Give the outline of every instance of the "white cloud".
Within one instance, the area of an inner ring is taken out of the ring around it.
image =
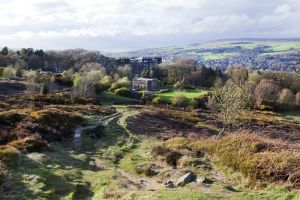
[[[291,7],[289,5],[285,4],[279,6],[275,9],[274,13],[278,14],[287,13],[291,11]]]
[[[71,48],[75,45],[83,45],[76,47],[91,48],[120,48],[153,47],[153,45],[173,45],[188,42],[198,42],[211,39],[241,37],[299,37],[300,29],[297,22],[300,17],[300,5],[299,0],[222,0],[120,0],[25,0],[0,0],[0,43],[15,47],[31,44],[35,47],[56,48],[57,43],[60,48]]]

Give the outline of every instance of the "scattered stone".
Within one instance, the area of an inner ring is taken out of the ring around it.
[[[214,182],[214,181],[205,177],[200,177],[196,179],[197,184],[198,183],[211,184]]]
[[[224,188],[232,192],[237,192],[237,190],[231,186],[225,186]]]
[[[176,182],[176,186],[184,186],[186,184],[196,180],[196,176],[193,172],[189,172],[187,173],[183,176]]]
[[[171,189],[175,188],[175,186],[173,182],[171,181],[169,181],[166,183],[166,187]]]

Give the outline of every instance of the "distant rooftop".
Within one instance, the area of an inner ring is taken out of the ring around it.
[[[133,80],[144,81],[152,81],[154,79],[148,78],[136,78]]]

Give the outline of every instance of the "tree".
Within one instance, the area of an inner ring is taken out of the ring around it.
[[[244,87],[233,83],[226,83],[224,87],[215,90],[213,94],[215,99],[216,104],[219,118],[223,125],[223,129],[222,130],[219,134],[219,136],[223,133],[228,126],[235,126],[240,125],[241,121],[242,122],[241,118],[247,114],[247,110],[252,106],[252,97],[248,90]]]
[[[4,56],[7,56],[8,54],[8,49],[9,48],[5,47],[1,50],[1,54]]]
[[[263,102],[272,102],[276,100],[278,100],[277,99],[279,88],[275,81],[273,80],[271,80],[263,79],[256,87],[254,92],[257,106],[260,107]]]
[[[76,75],[75,79],[74,80],[74,94],[83,98],[92,97],[95,95],[95,83],[85,75]]]
[[[291,90],[290,90],[286,88],[282,90],[281,91],[279,94],[279,102],[283,104],[293,104],[295,101],[295,96]]]
[[[248,70],[244,68],[240,67],[230,67],[229,69],[228,67],[227,73],[230,79],[236,84],[241,85],[239,84],[244,84],[245,82],[248,78]]]
[[[300,91],[296,93],[296,105],[300,105]]]
[[[132,67],[130,65],[126,65],[124,66],[120,66],[117,68],[117,72],[120,76],[121,77],[128,77],[132,78]]]

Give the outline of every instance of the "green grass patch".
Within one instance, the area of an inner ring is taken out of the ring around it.
[[[223,59],[227,57],[230,57],[238,55],[238,53],[217,53],[208,52],[201,54],[203,59],[204,60],[214,60]]]
[[[199,97],[200,96],[207,93],[210,90],[203,88],[201,89],[194,89],[178,90],[173,90],[168,92],[162,93],[157,94],[157,96],[160,96],[163,100],[168,101],[170,101],[174,96],[177,93],[181,94],[190,99]]]
[[[140,102],[139,100],[126,97],[120,96],[110,92],[103,92],[99,95],[101,103],[101,104],[106,105],[124,104],[139,104]]]

